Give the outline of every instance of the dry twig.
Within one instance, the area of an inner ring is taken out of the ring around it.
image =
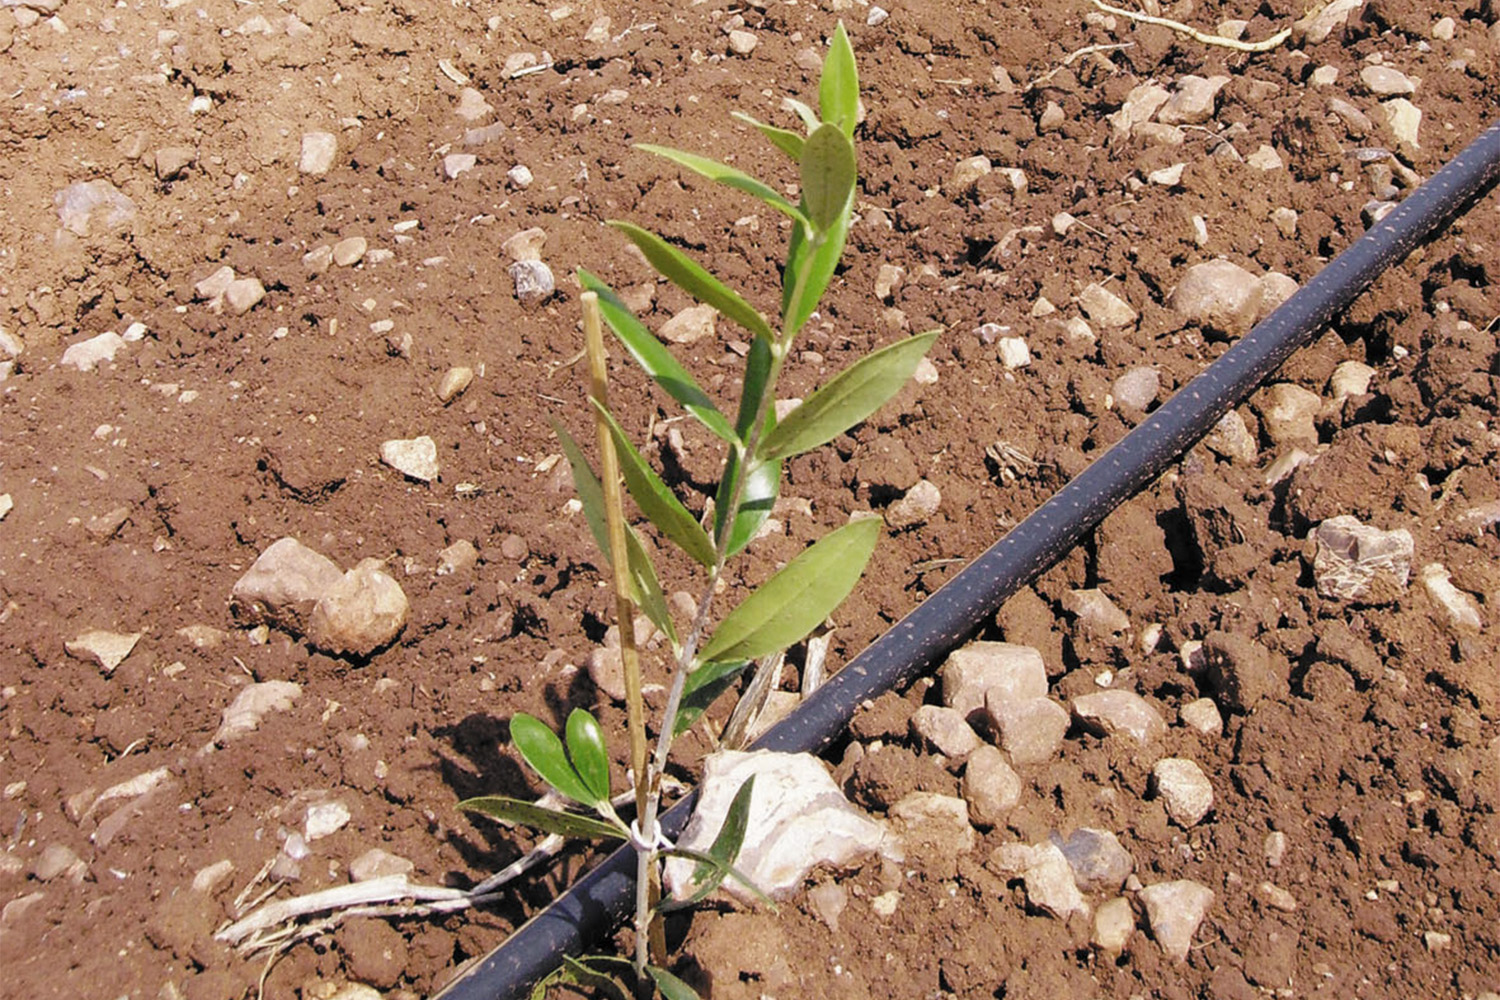
[[[1099,0],[1091,0],[1095,7],[1107,13],[1123,17],[1136,22],[1160,26],[1184,34],[1205,45],[1225,47],[1243,52],[1255,53],[1269,51],[1284,43],[1292,35],[1292,28],[1287,28],[1259,42],[1249,42],[1206,33],[1178,21],[1114,7]]]

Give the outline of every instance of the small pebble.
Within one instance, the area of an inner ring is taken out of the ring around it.
[[[134,633],[124,634],[101,630],[90,630],[82,633],[75,639],[64,643],[67,653],[75,658],[92,661],[107,675],[111,674],[118,665],[129,656],[144,633]]]
[[[980,826],[996,826],[1001,824],[1007,815],[1019,802],[1023,788],[1021,780],[999,749],[988,744],[981,744],[967,756],[960,791],[968,805],[970,819]]]
[[[321,131],[307,132],[302,136],[299,169],[301,173],[312,175],[326,174],[332,167],[338,148],[337,137],[331,133]]]
[[[1179,715],[1184,724],[1206,736],[1216,737],[1222,734],[1223,724],[1222,716],[1215,702],[1208,698],[1199,698],[1181,707]]]
[[[713,336],[715,332],[717,312],[711,305],[702,304],[686,307],[675,314],[663,323],[659,330],[659,335],[662,339],[675,344],[688,345]]]
[[[1121,327],[1134,323],[1137,318],[1137,313],[1130,305],[1117,295],[1097,283],[1091,283],[1082,290],[1078,297],[1079,306],[1091,322],[1105,327]]]
[[[1260,899],[1269,907],[1287,913],[1295,912],[1298,908],[1296,900],[1290,892],[1270,882],[1261,882],[1257,888],[1257,893]]]
[[[1125,951],[1130,937],[1135,931],[1135,915],[1129,901],[1123,897],[1114,897],[1101,904],[1095,912],[1094,929],[1091,940],[1096,947],[1107,954],[1118,954]]]
[[[734,30],[729,33],[729,47],[732,52],[740,56],[748,56],[754,51],[758,44],[758,39],[756,35],[750,32],[742,30]]]
[[[334,244],[331,249],[331,258],[334,264],[344,267],[352,266],[360,261],[365,255],[368,248],[368,242],[366,238],[359,236],[352,236],[341,240]]]
[[[1195,762],[1182,758],[1164,758],[1153,766],[1152,773],[1157,792],[1163,801],[1170,818],[1185,829],[1197,824],[1213,807],[1213,790],[1209,779]]]
[[[351,819],[350,809],[343,803],[335,800],[310,806],[307,812],[304,828],[304,835],[308,841],[314,841],[331,835],[344,827]]]
[[[440,471],[436,444],[432,438],[424,435],[413,439],[396,439],[385,441],[380,448],[381,461],[410,478],[424,482],[430,482],[438,477]]]
[[[1216,896],[1208,887],[1190,880],[1160,883],[1142,888],[1137,895],[1144,906],[1151,933],[1167,956],[1177,962],[1185,961],[1191,949],[1193,937]]]
[[[474,377],[474,370],[466,366],[455,366],[447,371],[439,382],[437,389],[437,396],[445,405],[451,402],[468,388]]]
[[[1023,337],[999,337],[998,342],[998,351],[1000,359],[1004,367],[1011,370],[1029,366],[1031,362],[1031,356],[1027,342]]]
[[[477,163],[477,155],[470,153],[450,153],[443,157],[443,174],[448,180],[453,180],[474,169]]]
[[[517,164],[507,171],[507,183],[514,189],[523,191],[530,187],[534,179],[532,171],[524,165]]]
[[[1365,65],[1360,72],[1360,78],[1366,89],[1374,96],[1385,97],[1408,96],[1414,94],[1416,87],[1406,75],[1391,67],[1382,65]]]
[[[941,502],[941,494],[936,485],[923,478],[911,487],[903,496],[888,507],[885,516],[886,523],[892,528],[898,530],[917,526],[926,523],[939,509]]]

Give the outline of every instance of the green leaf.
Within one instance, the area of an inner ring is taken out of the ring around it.
[[[806,129],[809,134],[822,124],[816,112],[804,102],[789,97],[783,99],[783,104],[795,112],[803,122]]]
[[[590,803],[609,800],[610,790],[609,759],[602,731],[597,721],[588,711],[576,707],[569,715],[566,725],[567,751],[573,767],[592,796]]]
[[[795,162],[801,162],[805,139],[797,133],[761,122],[748,114],[736,111],[731,116],[756,128],[774,145]]]
[[[732,878],[746,889],[761,902],[770,907],[773,911],[777,910],[775,902],[758,887],[738,868],[731,866],[721,866],[718,861],[706,853],[677,847],[661,851],[665,855],[693,861],[714,870],[725,867],[725,875]],[[655,909],[661,913],[667,913],[691,907],[707,896],[709,891],[703,891],[701,886],[689,896],[680,900],[674,899],[663,900]]]
[[[812,241],[800,227],[794,227],[790,239],[786,266],[783,273],[782,326],[787,336],[792,336],[801,330],[817,307],[832,278],[845,245],[853,200],[852,194],[843,216],[824,233],[822,241]],[[804,268],[808,275],[799,287],[798,276]]]
[[[690,295],[713,308],[758,337],[770,340],[774,336],[765,318],[737,293],[726,286],[700,265],[654,233],[626,221],[609,221],[608,225],[627,236],[656,270]]]
[[[579,985],[601,991],[614,1000],[631,1000],[630,994],[617,978],[611,974],[594,969],[588,963],[605,964],[599,960],[610,958],[606,956],[587,956],[578,960],[564,953],[562,970]]]
[[[732,683],[748,664],[749,660],[731,660],[720,662],[706,662],[691,672],[686,679],[673,732],[674,738],[691,728],[707,709]]]
[[[581,267],[576,273],[583,288],[597,292],[602,316],[632,357],[657,384],[717,436],[733,444],[737,439],[727,419],[717,408],[713,401],[659,340],[629,309],[610,287]]]
[[[788,647],[804,638],[844,600],[860,577],[880,535],[882,521],[874,517],[858,519],[830,533],[797,556],[729,614],[699,653],[704,660],[736,658],[755,659]]]
[[[763,453],[767,458],[782,458],[804,452],[828,442],[875,412],[905,385],[940,331],[930,331],[886,346],[868,355],[840,373],[814,393],[780,422],[764,440]]]
[[[684,981],[667,970],[653,965],[646,965],[646,971],[665,1000],[702,1000],[695,990]]]
[[[559,423],[553,420],[552,425],[562,447],[591,532],[606,562],[611,563],[602,487],[577,443]],[[660,583],[648,553],[634,529],[626,524],[627,555],[632,585],[631,597],[652,622],[676,645],[677,637]]]
[[[540,830],[565,836],[592,839],[626,839],[626,832],[604,821],[588,816],[546,808],[530,802],[502,796],[483,796],[462,801],[457,805],[461,809],[480,813],[502,821],[519,823]]]
[[[509,721],[512,742],[526,761],[546,782],[563,795],[585,805],[591,805],[598,801],[569,761],[561,740],[549,727],[538,719],[525,713],[518,713]]]
[[[823,122],[838,125],[846,136],[852,136],[858,117],[859,87],[855,57],[844,24],[840,21],[830,41],[829,52],[824,62],[819,87],[819,103]]]
[[[852,142],[837,125],[827,124],[820,126],[806,141],[803,155],[800,162],[803,204],[804,210],[818,231],[825,233],[838,224],[853,196],[857,175],[856,155]]]
[[[592,400],[596,410],[604,416],[615,443],[627,489],[645,516],[666,536],[702,565],[712,567],[716,560],[716,551],[706,532],[638,452],[609,411]]]
[[[734,864],[739,854],[748,824],[749,812],[755,778],[752,774],[739,788],[727,812],[723,825],[707,853],[719,862],[726,870]]]
[[[702,156],[671,148],[639,143],[636,148],[664,157],[711,180],[753,195],[769,206],[804,226],[810,226],[809,221],[801,210],[766,184],[734,168]]]
[[[776,460],[756,464],[751,470],[741,493],[739,507],[725,554],[730,557],[742,550],[760,529],[769,516],[778,498],[781,481],[781,463]],[[715,539],[723,532],[729,503],[728,488],[732,476],[738,474],[738,454],[730,453],[716,502],[715,525]]]

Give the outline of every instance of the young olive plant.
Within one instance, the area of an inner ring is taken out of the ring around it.
[[[611,801],[610,760],[601,726],[589,712],[574,708],[561,736],[535,717],[518,712],[509,724],[514,747],[555,793],[581,808],[558,809],[497,795],[465,800],[460,807],[565,836],[627,841],[637,853],[634,959],[604,956],[567,960],[561,975],[607,989],[615,972],[633,970],[637,989],[655,989],[670,1000],[696,996],[692,989],[666,969],[661,914],[696,904],[729,877],[755,889],[734,867],[752,807],[753,778],[738,789],[721,830],[707,851],[689,851],[667,842],[657,823],[671,745],[752,662],[779,654],[809,636],[846,598],[862,575],[881,531],[875,516],[851,520],[805,549],[710,628],[714,600],[728,559],[740,553],[762,527],[778,497],[784,460],[828,443],[875,412],[907,383],[938,332],[924,333],[876,350],[839,373],[778,421],[774,404],[779,377],[796,341],[831,282],[846,240],[858,187],[853,135],[860,110],[855,56],[842,23],[832,37],[818,87],[818,109],[788,99],[806,133],[775,127],[738,112],[799,170],[800,198],[795,204],[768,184],[724,163],[670,147],[638,146],[715,183],[747,193],[792,221],[776,323],[663,237],[630,222],[610,221],[661,275],[751,334],[736,416],[731,420],[663,344],[604,281],[580,268],[591,378],[590,399],[599,445],[601,474],[596,476],[580,446],[560,425],[556,427],[589,527],[612,568],[624,671],[637,820],[627,824]],[[726,445],[709,527],[693,514],[644,458],[608,406],[601,319],[655,384]],[[639,510],[661,536],[702,568],[705,578],[694,616],[686,631],[679,634],[645,545],[622,513],[620,480]],[[639,666],[632,625],[637,609],[666,637],[673,654],[671,682],[654,749],[648,751]],[[661,859],[675,856],[697,862],[693,892],[683,900],[660,899]]]

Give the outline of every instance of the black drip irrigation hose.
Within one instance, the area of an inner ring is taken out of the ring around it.
[[[1016,527],[856,657],[793,712],[754,743],[755,748],[791,752],[819,751],[842,732],[859,705],[932,669],[951,650],[974,635],[1003,602],[1062,557],[1084,535],[1117,506],[1153,480],[1382,273],[1479,199],[1500,174],[1500,122],[1495,123],[1244,337]],[[436,1000],[513,1000],[590,942],[602,938],[623,920],[633,905],[635,854],[623,846],[439,993]],[[689,817],[696,791],[659,818],[666,835],[675,839]]]

